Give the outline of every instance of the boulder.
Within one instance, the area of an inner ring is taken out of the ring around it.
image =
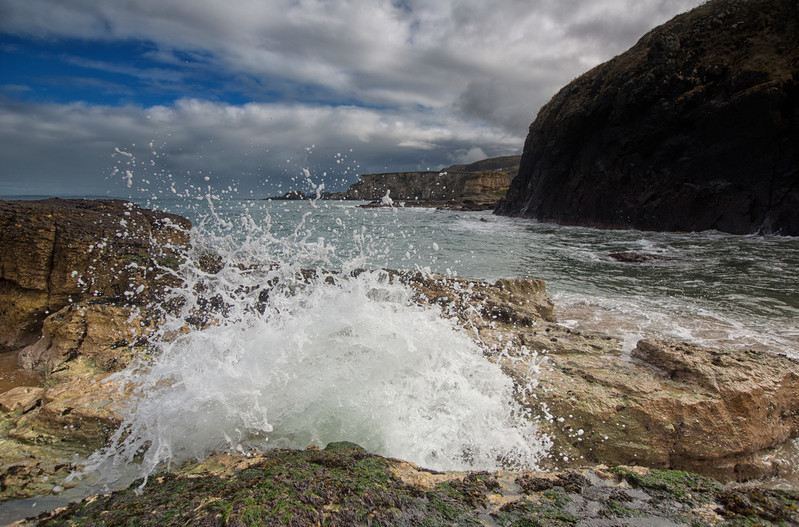
[[[180,263],[180,250],[187,244],[190,221],[175,215],[143,209],[131,203],[119,200],[50,199],[42,201],[0,202],[0,290],[0,345],[19,347],[32,343],[39,338],[45,317],[72,303],[99,296],[121,298],[130,302],[143,303],[156,297],[173,278],[169,272]]]
[[[0,395],[0,411],[8,413],[19,411],[24,413],[29,411],[39,404],[45,391],[45,388],[35,387],[28,387],[20,386],[7,391]]]
[[[688,344],[649,339],[640,340],[628,357],[622,352],[620,342],[612,337],[581,332],[559,325],[542,280],[501,280],[493,285],[478,281],[416,273],[402,278],[418,291],[418,301],[439,306],[445,316],[457,317],[483,347],[485,355],[502,366],[520,388],[517,395],[553,441],[552,468],[601,463],[611,465],[640,465],[664,469],[690,470],[723,480],[745,480],[791,472],[790,463],[774,453],[799,436],[799,361],[782,355],[748,350],[710,349]]]
[[[659,468],[690,470],[724,480],[745,480],[792,471],[785,461],[774,460],[769,454],[799,435],[799,361],[773,354],[743,350],[717,350],[655,340],[641,340],[632,352],[630,362],[589,349],[551,352],[547,355],[548,366],[540,369],[538,398],[526,401],[532,407],[545,405],[548,411],[562,419],[552,421],[548,427],[557,440],[559,457],[577,459],[579,463],[633,464]]]
[[[629,51],[593,69],[567,85],[540,110],[527,135],[519,172],[495,213],[586,226],[671,231],[696,231],[712,229],[736,234],[759,233],[799,236],[799,8],[794,0],[711,0],[649,32]]]
[[[90,303],[78,303],[69,305],[44,319],[41,339],[21,350],[18,357],[19,365],[26,369],[48,373],[54,370],[61,364],[79,355],[91,358],[97,367],[105,371],[116,371],[125,367],[128,362],[128,348],[143,343],[146,337],[154,328],[149,320],[141,316],[140,311],[131,306],[108,304],[95,301]]]
[[[108,438],[121,423],[121,412],[130,393],[123,392],[118,384],[107,380],[108,374],[94,374],[87,370],[78,375],[74,372],[62,382],[40,394],[40,405],[16,419],[8,433],[8,439],[17,441],[21,444],[47,444],[61,451],[69,451],[85,455],[105,445]]]

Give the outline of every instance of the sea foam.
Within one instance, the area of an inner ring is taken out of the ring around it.
[[[335,249],[319,239],[309,240],[300,226],[286,237],[273,236],[267,220],[258,224],[242,216],[232,238],[230,221],[215,229],[202,224],[192,232],[192,247],[179,272],[183,285],[171,291],[164,301],[166,321],[152,340],[153,355],[116,375],[114,379],[135,388],[123,421],[108,447],[90,457],[86,471],[98,471],[110,480],[136,463],[142,477],[173,463],[202,459],[215,452],[249,453],[272,448],[302,448],[344,440],[355,442],[374,453],[401,458],[438,470],[536,468],[550,443],[514,396],[520,390],[498,365],[487,360],[479,344],[434,306],[422,306],[413,301],[411,289],[382,270],[358,270],[362,258],[350,257],[333,272],[324,270],[333,264]]]

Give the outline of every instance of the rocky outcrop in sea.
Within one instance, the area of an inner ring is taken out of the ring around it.
[[[507,156],[483,160],[467,165],[457,165],[438,171],[404,172],[360,175],[359,180],[342,193],[330,195],[332,199],[368,200],[374,202],[376,206],[383,205],[382,200],[387,197],[398,204],[402,202],[405,206],[423,206],[449,208],[463,210],[491,210],[505,194],[518,169],[519,156]]]
[[[526,140],[518,175],[496,210],[498,214],[528,217],[565,224],[664,231],[698,231],[712,229],[732,233],[770,233],[799,236],[799,38],[799,8],[794,0],[712,0],[646,34],[628,51],[571,82],[540,110]]]

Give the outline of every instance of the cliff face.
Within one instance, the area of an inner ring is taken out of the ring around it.
[[[346,192],[332,196],[338,199],[369,200],[379,200],[390,192],[390,199],[412,202],[457,202],[463,204],[486,205],[491,209],[506,192],[518,168],[519,156],[506,156],[481,161],[468,165],[456,165],[440,171],[407,172],[361,175],[358,182],[354,183]]]
[[[352,185],[344,194],[344,199],[376,200],[382,198],[388,190],[392,199],[415,201],[452,200],[468,195],[483,193],[503,192],[507,190],[512,177],[507,173],[496,171],[473,173],[452,173],[443,171],[441,172],[410,172],[360,175],[359,181]]]
[[[72,200],[51,199],[43,201],[13,202],[0,201],[0,288],[0,345],[18,347],[38,340],[45,316],[83,298],[106,297],[121,297],[134,291],[139,299],[147,299],[158,293],[169,279],[160,277],[159,266],[169,265],[177,257],[174,247],[188,244],[189,221],[179,216],[140,208],[132,203],[116,200]]]
[[[713,229],[734,233],[771,232],[799,236],[799,14],[796,0],[714,0],[678,17],[647,34],[631,50],[591,70],[565,87],[540,111],[527,136],[519,171],[497,213],[571,224],[658,230],[693,231]]]

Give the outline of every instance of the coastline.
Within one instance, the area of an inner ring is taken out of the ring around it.
[[[586,464],[607,463],[622,465],[645,461],[655,468],[689,468],[727,479],[762,477],[786,469],[778,464],[765,464],[749,454],[722,455],[709,461],[707,456],[718,453],[720,438],[743,434],[736,424],[725,430],[699,416],[696,427],[685,419],[685,428],[668,430],[668,424],[659,423],[662,432],[654,435],[652,425],[673,418],[663,414],[664,404],[687,409],[703,406],[710,416],[725,408],[735,423],[735,415],[744,416],[755,425],[763,421],[756,413],[734,414],[738,411],[758,412],[755,407],[731,407],[724,399],[741,400],[751,396],[735,380],[745,371],[747,377],[760,376],[753,389],[779,406],[777,394],[788,392],[784,407],[776,407],[775,441],[789,428],[796,415],[796,398],[790,399],[792,377],[772,378],[776,372],[796,370],[795,361],[756,354],[703,349],[679,344],[650,341],[639,345],[638,364],[618,360],[620,342],[610,338],[575,331],[558,324],[543,282],[523,279],[501,280],[493,284],[472,280],[412,273],[387,272],[388,277],[401,281],[418,293],[415,301],[439,311],[444,316],[459,318],[461,327],[468,327],[490,361],[497,362],[510,377],[529,384],[530,357],[513,350],[546,350],[546,366],[535,372],[539,392],[525,403],[540,417],[543,400],[551,410],[564,403],[555,415],[572,414],[569,419],[542,424],[555,442],[553,473]],[[87,436],[103,442],[120,419],[108,402],[111,397],[97,381],[124,367],[128,361],[119,357],[145,352],[147,347],[133,333],[120,340],[121,326],[109,326],[110,320],[133,321],[124,301],[104,302],[101,298],[75,298],[48,316],[43,327],[49,350],[58,350],[57,367],[49,367],[46,393],[42,393],[27,410],[22,407],[6,415],[5,438],[34,452],[35,470],[25,463],[14,465],[15,479],[31,490],[63,487],[60,482],[75,466],[44,462],[48,443],[60,446],[52,451],[58,456],[82,443],[85,456],[95,447],[85,448]],[[352,278],[330,274],[320,281],[313,274],[303,273],[296,284],[305,286]],[[597,413],[597,390],[605,390],[611,397],[603,413]],[[656,403],[646,415],[644,402],[635,399],[648,392]],[[612,433],[612,428],[600,428],[600,421],[623,424],[625,432]],[[704,440],[694,435],[702,432],[711,441],[709,450],[692,446]],[[669,438],[665,445],[647,444],[662,434]],[[576,410],[581,402],[594,409],[580,415]],[[686,461],[682,466],[670,457],[672,450]],[[584,388],[579,397],[562,389],[573,391],[582,382]],[[136,306],[146,319],[155,317],[141,310],[146,304]],[[702,401],[691,400],[690,393],[701,393]],[[652,389],[642,389],[643,381],[654,383]],[[726,447],[733,453],[740,447],[729,443]],[[75,425],[81,428],[81,435],[72,435]],[[775,452],[763,449],[765,460]],[[685,443],[669,443],[682,437]],[[163,254],[156,255],[164,262],[168,261]],[[718,466],[704,467],[699,462]]]

